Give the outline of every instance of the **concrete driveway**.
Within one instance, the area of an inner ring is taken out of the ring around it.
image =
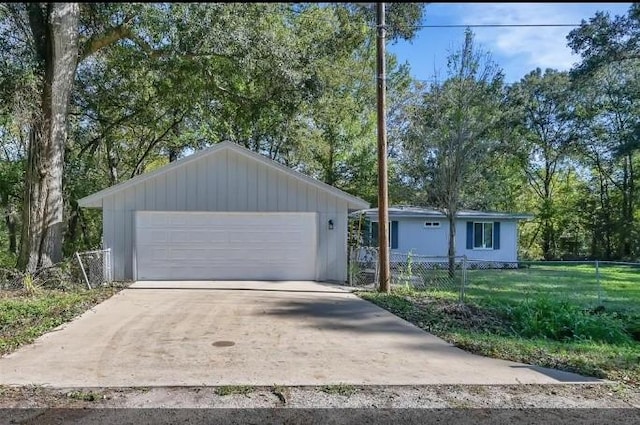
[[[521,384],[598,381],[572,374],[477,356],[465,352],[336,286],[311,282],[138,282],[68,324],[39,338],[36,342],[0,359],[0,385],[40,385],[58,387],[198,386],[227,385],[325,385],[342,383],[356,385],[497,384]]]

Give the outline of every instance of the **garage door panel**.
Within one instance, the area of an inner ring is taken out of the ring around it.
[[[316,273],[317,217],[314,213],[238,213],[144,212],[136,212],[136,255],[137,275],[138,280],[197,279],[253,279],[276,280],[297,279],[314,280]]]

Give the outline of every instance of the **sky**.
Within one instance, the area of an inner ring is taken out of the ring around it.
[[[443,25],[447,24],[464,25],[493,24],[578,24],[583,20],[588,21],[598,11],[608,11],[612,17],[616,15],[625,15],[632,3],[428,3],[421,25]],[[507,83],[516,82],[538,66],[542,69],[551,68],[559,70],[569,70],[573,64],[579,61],[579,56],[573,55],[567,44],[566,36],[574,28],[570,27],[523,27],[479,28],[472,28],[477,46],[490,53],[493,60],[503,69]],[[464,40],[464,27],[462,28],[421,28],[412,41],[400,41],[387,44],[387,51],[396,55],[401,63],[409,62],[411,73],[417,79],[430,81],[436,73],[442,77],[446,72],[446,58],[451,51],[460,47]]]

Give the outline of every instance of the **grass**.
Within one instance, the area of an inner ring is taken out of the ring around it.
[[[33,342],[36,338],[79,315],[88,309],[113,295],[119,289],[108,287],[91,290],[75,291],[70,292],[38,290],[32,293],[16,291],[0,291],[0,355],[4,355],[26,344]]]
[[[247,395],[253,392],[256,389],[252,386],[246,385],[228,385],[226,386],[220,386],[215,388],[215,393],[220,396],[225,396],[238,394],[239,395]]]
[[[596,281],[593,266],[575,265],[563,265],[514,270],[469,270],[469,283],[464,304],[458,302],[457,291],[427,291],[404,287],[397,288],[389,295],[363,291],[360,296],[470,352],[483,355],[569,371],[591,376],[615,380],[634,386],[640,385],[640,269],[621,266],[600,268],[600,286]]]
[[[550,295],[557,298],[568,299],[573,303],[585,306],[593,306],[602,305],[606,310],[640,314],[640,267],[618,265],[614,266],[600,265],[597,278],[594,264],[571,264],[567,265],[557,264],[531,263],[530,267],[511,270],[468,270],[468,287],[465,294],[468,299],[482,303],[491,301],[505,302]]]
[[[325,393],[333,395],[339,395],[349,397],[357,392],[357,390],[354,386],[346,384],[342,384],[324,386],[319,389]]]

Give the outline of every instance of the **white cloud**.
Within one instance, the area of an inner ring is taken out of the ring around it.
[[[579,61],[579,56],[573,55],[567,44],[566,36],[571,31],[572,27],[503,27],[499,28],[473,28],[477,41],[497,59],[504,66],[521,75],[537,67],[567,70],[575,63]],[[607,10],[609,5],[601,5],[573,3],[475,3],[473,4],[457,4],[457,16],[461,24],[542,24],[551,23],[576,24],[593,16],[595,10]],[[617,4],[625,11],[628,6]]]

